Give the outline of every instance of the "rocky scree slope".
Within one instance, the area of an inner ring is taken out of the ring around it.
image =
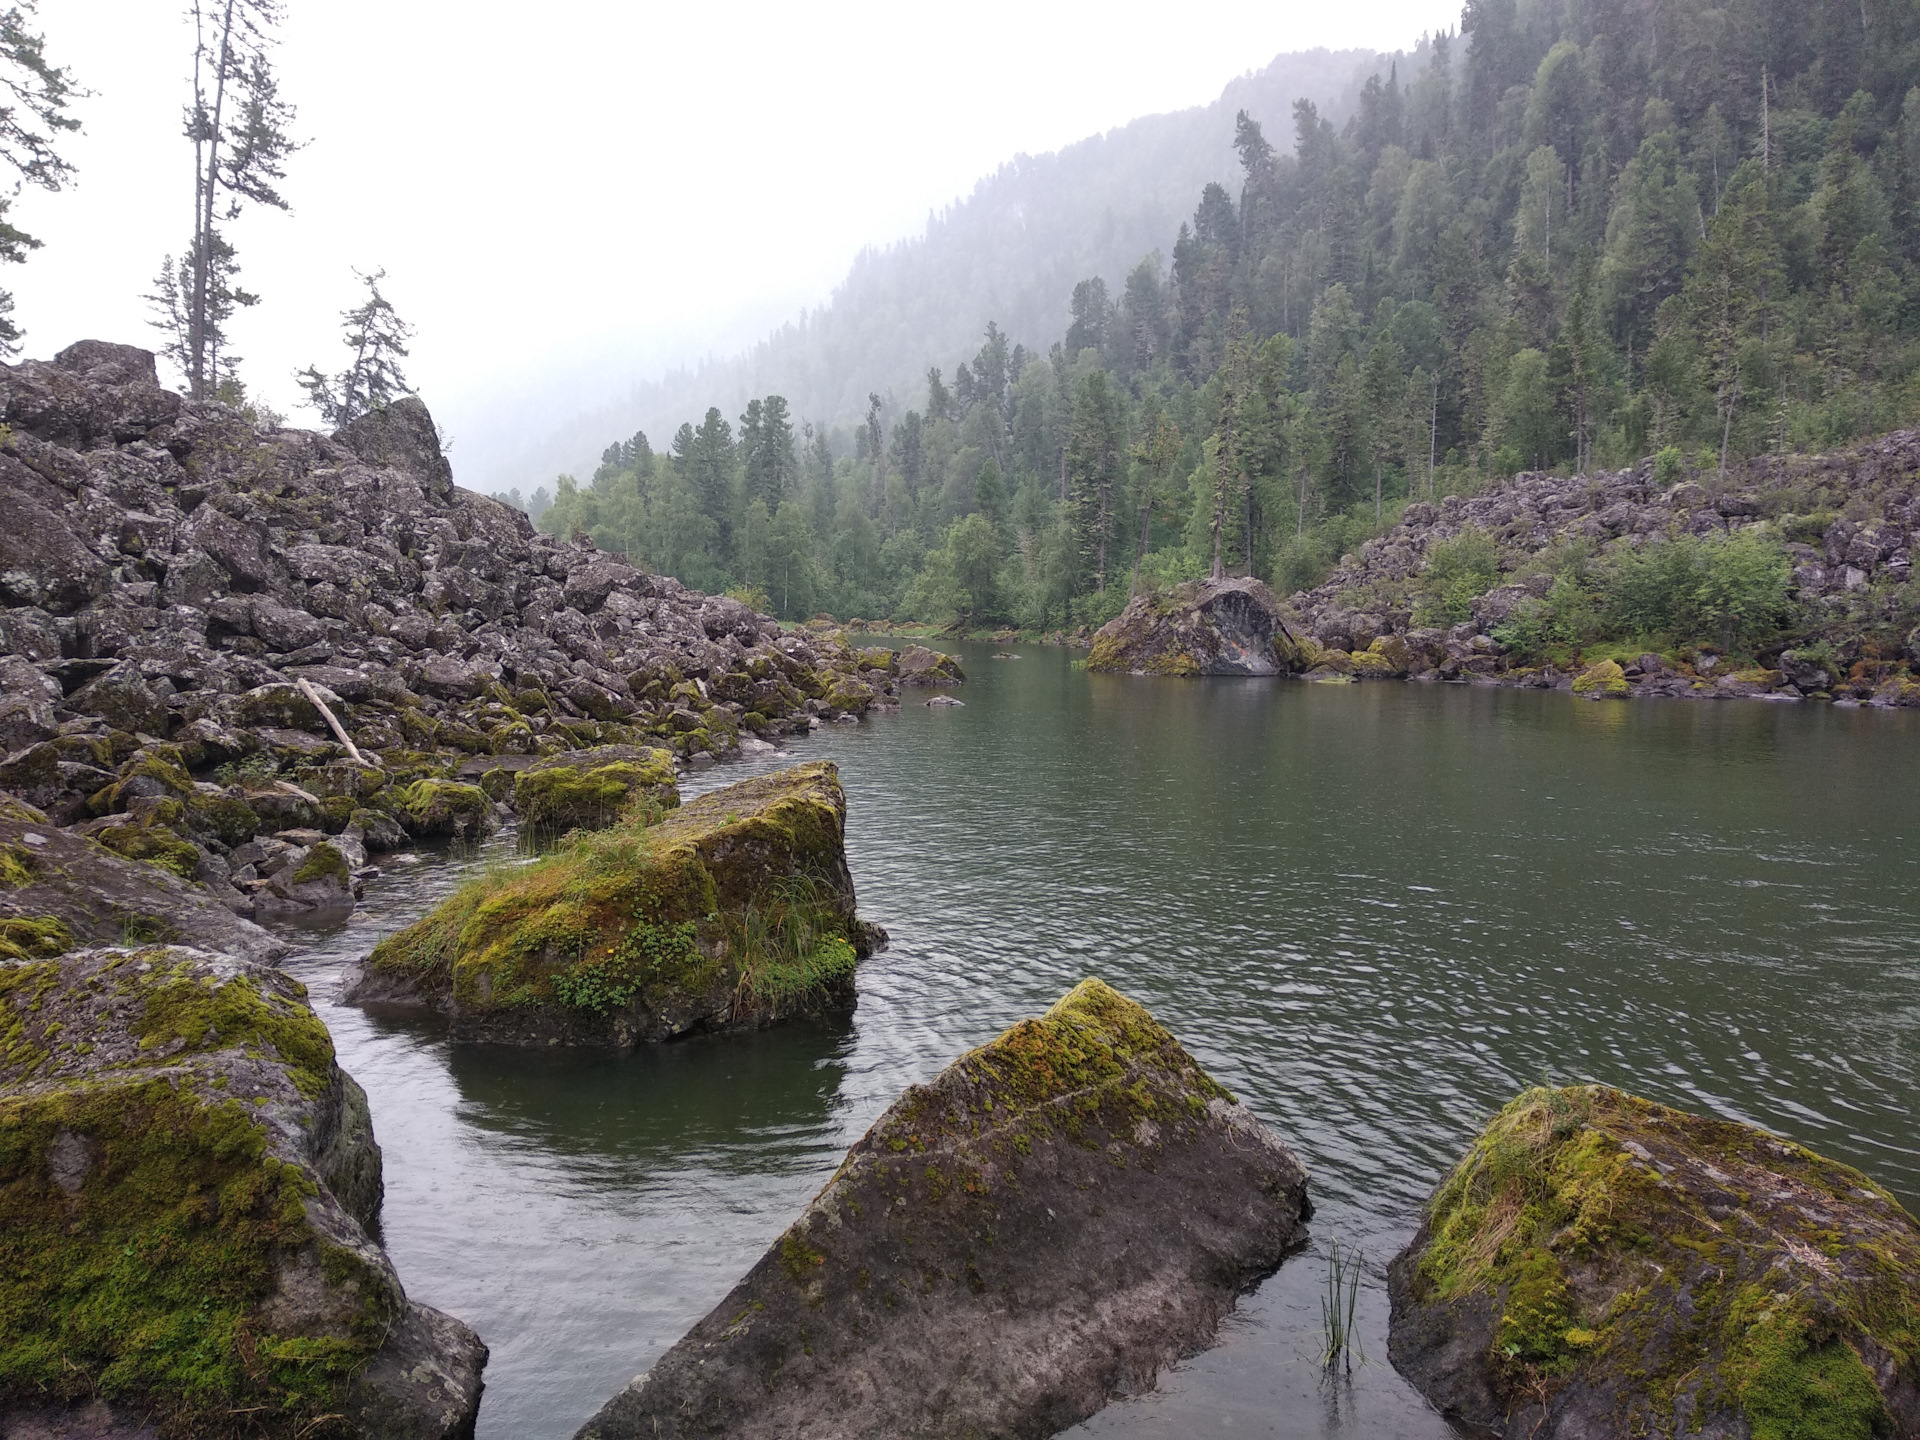
[[[1588,478],[1522,474],[1481,496],[1410,505],[1390,533],[1365,543],[1314,590],[1293,594],[1286,608],[1289,627],[1305,641],[1295,668],[1329,677],[1476,679],[1566,689],[1577,676],[1515,655],[1501,637],[1508,622],[1549,597],[1556,579],[1547,559],[1555,549],[1582,545],[1599,558],[1620,547],[1642,547],[1664,535],[1719,536],[1754,528],[1783,543],[1792,564],[1791,596],[1796,613],[1786,632],[1758,649],[1755,666],[1734,674],[1710,644],[1612,661],[1583,688],[1594,693],[1650,693],[1699,698],[1825,695],[1845,704],[1920,705],[1920,588],[1912,584],[1913,558],[1920,546],[1920,433],[1905,430],[1833,455],[1765,457],[1730,470],[1723,484],[1713,476],[1660,487],[1650,465]],[[1497,545],[1499,574],[1465,601],[1467,616],[1447,625],[1418,625],[1435,548],[1476,530]]]
[[[579,1431],[579,1440],[644,1437],[816,1440],[1052,1435],[1100,1409],[1113,1395],[1152,1389],[1158,1370],[1210,1343],[1234,1299],[1299,1247],[1310,1211],[1305,1171],[1291,1151],[1205,1072],[1141,1006],[1090,978],[1045,1012],[958,1059],[928,1085],[910,1087],[850,1150],[833,1178],[730,1295]]]
[[[0,1432],[119,1437],[335,1436],[387,1440],[452,1440],[472,1433],[487,1350],[460,1321],[408,1300],[376,1233],[383,1178],[364,1093],[336,1064],[332,1042],[298,983],[273,967],[193,948],[157,947],[81,949],[56,958],[0,961]]]
[[[536,534],[522,513],[454,486],[427,409],[410,397],[328,436],[256,426],[226,406],[192,403],[160,387],[148,351],[87,340],[46,361],[0,368],[0,787],[117,853],[205,883],[241,914],[349,904],[367,855],[419,840],[484,834],[514,801],[516,770],[579,749],[622,745],[695,766],[894,701],[897,660],[886,649],[852,651],[834,634],[790,633],[732,598],[702,595],[591,547]],[[320,707],[329,709],[368,764],[355,764]]]

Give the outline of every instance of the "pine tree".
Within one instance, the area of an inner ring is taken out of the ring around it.
[[[40,248],[43,242],[5,220],[13,200],[27,184],[53,193],[62,189],[75,171],[57,149],[61,135],[79,130],[80,122],[65,112],[70,102],[89,93],[76,87],[69,69],[48,63],[43,37],[29,28],[36,11],[35,0],[17,0],[0,17],[0,164],[14,173],[14,184],[0,199],[0,263],[24,263],[29,252]],[[0,289],[0,358],[17,355],[24,334],[11,319],[14,302],[11,293]]]
[[[370,412],[380,410],[412,391],[398,363],[410,354],[406,344],[414,329],[400,318],[378,287],[387,274],[381,269],[370,275],[355,273],[368,290],[368,298],[358,307],[342,312],[343,342],[354,355],[350,365],[332,378],[310,365],[296,377],[310,404],[336,430]]]
[[[168,256],[151,299],[160,313],[154,324],[170,336],[166,351],[181,367],[194,398],[209,398],[233,369],[238,358],[225,353],[226,323],[235,309],[257,304],[259,297],[238,288],[235,252],[219,227],[236,219],[249,204],[286,211],[290,205],[277,189],[287,159],[301,146],[289,135],[295,109],[279,97],[277,80],[268,57],[284,14],[280,0],[190,0],[188,14],[194,28],[191,99],[185,109],[185,135],[193,143],[195,160],[194,229],[189,247],[176,263]]]

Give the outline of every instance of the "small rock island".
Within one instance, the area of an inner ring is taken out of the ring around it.
[[[958,1059],[928,1085],[909,1088],[853,1147],[828,1185],[722,1303],[579,1432],[579,1439],[888,1440],[901,1436],[1048,1436],[1099,1410],[1112,1395],[1150,1389],[1159,1370],[1208,1344],[1235,1298],[1302,1244],[1310,1209],[1305,1171],[1293,1153],[1220,1085],[1139,1005],[1090,978],[1045,1012]]]
[[[846,800],[832,762],[815,762],[737,782],[668,812],[644,805],[608,829],[577,832],[552,855],[504,875],[480,875],[414,925],[379,943],[348,983],[349,1002],[421,1007],[447,1016],[455,1038],[519,1044],[572,1044],[626,1047],[702,1031],[758,1028],[795,1015],[852,1009],[854,966],[884,942],[884,932],[859,920],[844,848]]]

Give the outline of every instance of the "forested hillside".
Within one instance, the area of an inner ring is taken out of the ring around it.
[[[1044,347],[1064,335],[1071,285],[1088,274],[1116,281],[1149,249],[1165,246],[1202,185],[1233,173],[1232,118],[1239,108],[1283,124],[1294,99],[1304,95],[1343,121],[1377,59],[1371,52],[1314,50],[1280,55],[1259,71],[1234,79],[1210,105],[1146,117],[1047,154],[1018,156],[978,182],[970,194],[929,217],[925,234],[862,252],[827,304],[772,332],[742,354],[726,350],[696,367],[637,385],[555,425],[552,411],[535,412],[514,427],[527,447],[519,453],[495,447],[462,482],[489,489],[592,464],[609,433],[662,433],[716,403],[731,417],[754,395],[780,393],[815,424],[850,427],[864,416],[869,391],[892,397],[902,409],[918,404],[925,370],[968,356],[990,318]],[[1402,64],[1421,63],[1418,50]]]
[[[1465,492],[1520,469],[1616,465],[1656,452],[1663,473],[1693,472],[1711,484],[1728,457],[1838,443],[1912,419],[1920,144],[1920,13],[1889,0],[1801,8],[1775,0],[1583,0],[1567,5],[1475,0],[1413,78],[1383,66],[1342,126],[1301,101],[1284,136],[1242,113],[1233,128],[1238,185],[1206,184],[1190,217],[1113,286],[1091,277],[1063,290],[1071,327],[1043,354],[993,325],[967,363],[930,374],[910,410],[873,403],[847,454],[837,454],[777,392],[681,426],[657,455],[641,434],[612,446],[589,486],[563,480],[543,526],[584,531],[696,586],[754,585],[789,617],[817,611],[1046,626],[1108,619],[1135,584],[1219,571],[1257,573],[1285,593],[1310,582],[1410,497]]]

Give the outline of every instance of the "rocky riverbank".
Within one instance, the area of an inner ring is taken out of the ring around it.
[[[1920,589],[1911,578],[1920,541],[1920,433],[1900,432],[1833,455],[1763,458],[1718,475],[1657,483],[1651,462],[1632,470],[1581,478],[1522,474],[1479,496],[1408,505],[1393,529],[1346,557],[1322,585],[1279,602],[1246,580],[1197,582],[1166,596],[1140,597],[1095,636],[1090,668],[1169,674],[1265,674],[1245,660],[1263,634],[1282,637],[1271,662],[1278,671],[1331,681],[1406,678],[1556,688],[1596,696],[1644,694],[1684,698],[1826,699],[1843,704],[1920,707]],[[1674,560],[1675,575],[1642,571],[1642,579],[1676,592],[1687,614],[1662,617],[1655,599],[1606,593],[1624,560],[1658,554]],[[1731,540],[1752,542],[1749,552],[1712,549]],[[1679,574],[1683,562],[1707,565],[1696,578]],[[1650,633],[1683,620],[1690,632]]]
[[[554,781],[522,789],[515,776],[542,761],[600,769],[597,795],[611,794],[604,763],[561,758],[618,745],[696,767],[898,701],[898,684],[919,679],[889,648],[851,649],[837,633],[791,632],[730,597],[702,595],[591,547],[537,534],[521,512],[455,487],[427,409],[410,397],[333,435],[258,427],[227,406],[191,403],[160,387],[148,352],[89,340],[48,361],[0,368],[0,666],[0,788],[101,848],[197,883],[243,917],[350,906],[374,856],[419,841],[484,836],[530,793],[542,799],[538,825],[577,820],[596,804]]]

